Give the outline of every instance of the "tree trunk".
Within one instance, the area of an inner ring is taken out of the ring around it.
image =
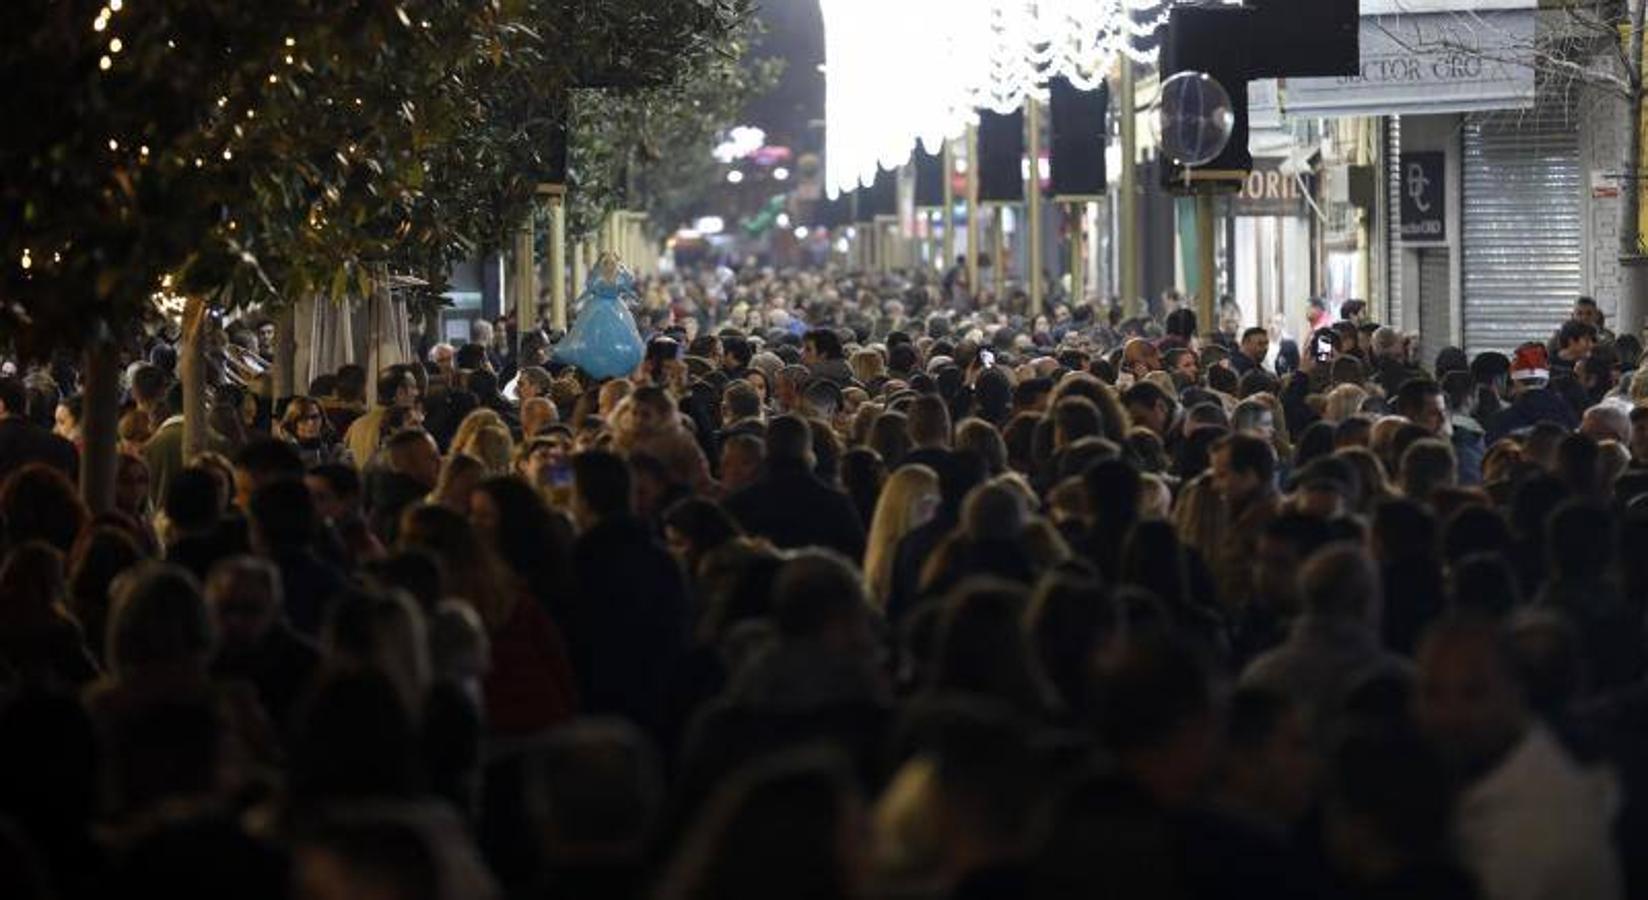
[[[183,457],[186,465],[206,449],[208,428],[205,392],[205,365],[203,340],[206,316],[204,298],[193,296],[186,299],[179,358],[179,371],[182,385],[184,426]]]
[[[294,304],[288,303],[282,306],[275,316],[276,334],[273,349],[274,357],[271,361],[270,381],[272,394],[271,398],[271,414],[278,416],[280,402],[307,390],[307,385],[299,385],[295,370],[296,342],[296,317]]]
[[[94,515],[106,512],[114,507],[116,476],[116,451],[118,435],[120,363],[117,348],[109,342],[97,342],[86,351],[84,358],[82,425],[82,445],[80,459],[80,481],[82,497]]]
[[[1648,0],[1632,0],[1629,36],[1627,81],[1631,88],[1628,103],[1628,129],[1625,158],[1622,165],[1619,243],[1621,274],[1619,308],[1615,330],[1620,334],[1641,334],[1648,311],[1648,259],[1644,258],[1640,232],[1643,89],[1644,23]]]

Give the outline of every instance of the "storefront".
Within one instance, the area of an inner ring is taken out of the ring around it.
[[[1370,294],[1380,319],[1419,334],[1427,358],[1443,345],[1464,343],[1470,352],[1514,346],[1517,341],[1544,334],[1581,289],[1580,256],[1584,238],[1578,130],[1565,113],[1561,97],[1536,97],[1532,57],[1536,27],[1536,0],[1362,0],[1361,72],[1353,77],[1290,79],[1280,84],[1281,106],[1287,118],[1385,117],[1370,141],[1380,159],[1375,221],[1383,239],[1369,245]]]

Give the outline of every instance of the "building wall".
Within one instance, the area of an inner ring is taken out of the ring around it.
[[[1575,91],[1575,100],[1580,118],[1582,163],[1589,169],[1590,182],[1586,187],[1586,287],[1610,320],[1614,319],[1619,299],[1619,280],[1618,247],[1620,202],[1617,198],[1595,197],[1594,186],[1618,184],[1607,177],[1620,171],[1628,137],[1627,131],[1629,118],[1624,100],[1610,93],[1592,88]]]
[[[1461,250],[1462,217],[1461,162],[1459,131],[1461,116],[1454,114],[1402,116],[1402,152],[1441,151],[1445,153],[1445,169],[1446,241],[1403,247],[1403,322],[1393,323],[1405,331],[1420,332],[1422,321],[1433,318],[1422,314],[1419,295],[1421,249],[1446,247],[1449,259],[1448,335],[1421,334],[1428,346],[1456,344],[1461,331],[1462,285]]]

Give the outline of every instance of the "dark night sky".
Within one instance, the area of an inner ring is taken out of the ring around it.
[[[798,150],[817,149],[822,140],[822,128],[811,130],[809,124],[824,117],[824,76],[816,69],[824,60],[823,26],[818,0],[761,0],[759,14],[768,29],[755,53],[760,56],[784,58],[788,63],[782,78],[771,92],[750,104],[741,123],[755,125],[769,131],[769,143],[790,145]]]

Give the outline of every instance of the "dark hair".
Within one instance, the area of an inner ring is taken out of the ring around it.
[[[628,512],[631,504],[631,476],[628,466],[620,456],[606,451],[589,451],[573,456],[572,463],[575,491],[587,506],[599,516],[609,516]]]
[[[1597,336],[1597,329],[1590,324],[1571,319],[1563,321],[1557,333],[1557,344],[1559,349],[1564,348],[1577,341],[1586,339],[1595,340]]]
[[[1268,332],[1266,328],[1259,326],[1250,326],[1242,331],[1240,337],[1240,341],[1245,343],[1249,337],[1257,335],[1268,337]]]
[[[1443,394],[1442,387],[1428,377],[1406,379],[1399,387],[1393,399],[1393,408],[1396,413],[1413,421],[1432,398]]]
[[[1274,480],[1276,461],[1274,451],[1269,443],[1255,435],[1243,433],[1234,433],[1223,436],[1213,447],[1215,452],[1225,451],[1229,453],[1229,461],[1232,472],[1256,474],[1262,483],[1269,484]]]
[[[769,460],[780,460],[792,462],[800,462],[805,460],[813,445],[810,425],[805,419],[791,415],[775,417],[768,425],[766,436],[766,455]]]
[[[484,364],[488,361],[487,348],[482,344],[472,342],[461,345],[454,353],[454,367],[461,370],[478,371],[484,368]]]
[[[1158,636],[1131,642],[1100,668],[1097,686],[1095,718],[1105,745],[1121,753],[1147,751],[1166,743],[1185,722],[1212,710],[1213,698],[1209,675],[1200,658],[1187,647]]]
[[[383,369],[378,378],[377,385],[378,403],[382,406],[394,406],[396,395],[403,384],[408,374],[407,368],[396,365]]]
[[[353,500],[361,495],[361,477],[353,466],[341,463],[324,463],[309,470],[308,475],[318,478],[325,482],[334,495],[340,498]]]
[[[66,555],[89,516],[89,511],[67,477],[57,469],[41,463],[30,463],[11,473],[0,485],[0,521],[4,526],[5,543],[12,546],[31,540],[42,540]]]
[[[259,487],[252,495],[248,511],[251,521],[257,532],[273,551],[291,550],[306,546],[313,540],[317,527],[316,514],[311,494],[301,481],[293,479],[279,479]]]
[[[179,471],[170,481],[164,501],[164,511],[168,519],[177,527],[186,531],[199,531],[210,527],[216,522],[224,506],[224,486],[219,476],[201,466],[189,466]]]
[[[817,352],[826,359],[840,359],[843,355],[843,348],[840,335],[831,329],[825,328],[815,328],[808,331],[805,336],[805,341],[812,344]]]
[[[334,389],[337,396],[341,399],[353,401],[365,401],[366,373],[364,367],[354,364],[345,364],[337,370]]]
[[[291,478],[301,479],[304,474],[304,465],[297,451],[289,443],[274,439],[259,439],[248,444],[236,454],[234,462],[236,468],[247,472],[255,483],[263,483],[274,479]]]
[[[1545,529],[1545,544],[1552,575],[1579,576],[1607,571],[1614,559],[1616,544],[1613,519],[1605,507],[1584,499],[1572,499],[1558,505],[1549,516]]]
[[[1419,737],[1405,730],[1355,732],[1338,746],[1328,760],[1325,789],[1330,808],[1343,808],[1368,824],[1383,843],[1396,848],[1411,858],[1426,860],[1445,859],[1452,818],[1454,791],[1449,775],[1431,747]]]
[[[774,620],[781,634],[790,639],[803,639],[819,636],[827,627],[866,615],[863,584],[855,566],[831,551],[812,549],[799,552],[783,565],[778,573],[772,589]]]

